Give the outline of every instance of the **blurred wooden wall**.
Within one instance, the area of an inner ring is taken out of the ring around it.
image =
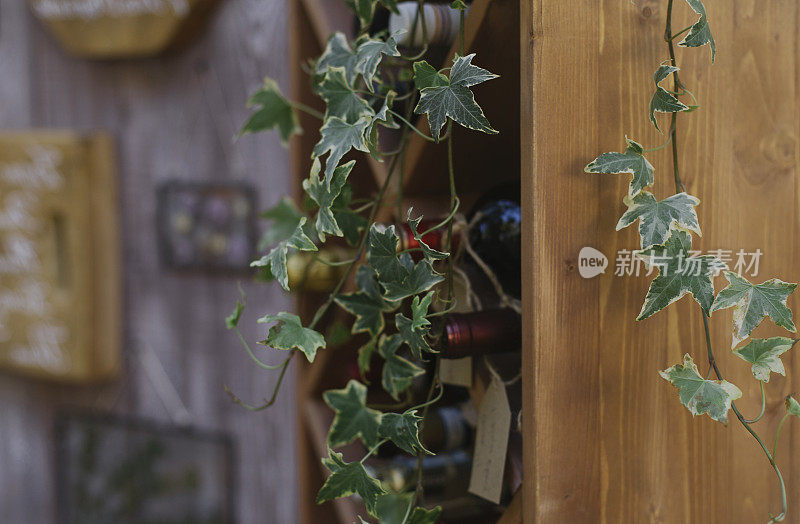
[[[200,38],[162,58],[125,62],[90,62],[67,57],[20,0],[0,0],[0,129],[23,129],[41,127],[109,130],[116,138],[120,183],[125,298],[124,305],[126,364],[122,378],[114,384],[88,388],[60,387],[0,374],[0,520],[8,524],[48,523],[55,520],[53,414],[62,405],[77,405],[102,408],[169,421],[170,417],[133,351],[145,344],[155,351],[197,426],[230,431],[238,444],[238,521],[242,523],[295,522],[295,496],[293,379],[286,382],[278,404],[267,413],[252,414],[231,403],[221,388],[228,383],[243,399],[258,402],[270,392],[273,376],[253,366],[223,322],[237,296],[235,278],[171,275],[159,266],[155,230],[155,189],[161,181],[172,178],[202,181],[248,180],[259,188],[259,206],[266,207],[277,201],[289,188],[288,155],[273,135],[243,138],[234,144],[233,137],[247,115],[245,100],[265,75],[276,77],[287,92],[285,1],[228,0],[218,9]],[[274,287],[244,286],[249,292],[249,308],[242,323],[251,340],[259,335],[255,322],[257,313],[289,306],[289,300]]]

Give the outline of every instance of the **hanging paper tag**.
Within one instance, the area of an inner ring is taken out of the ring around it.
[[[471,387],[473,382],[472,357],[466,357],[458,359],[440,359],[439,379],[442,383],[466,387]]]
[[[511,414],[504,385],[498,376],[494,376],[485,394],[479,410],[476,440],[469,490],[470,492],[496,504],[500,502],[503,484],[503,476],[510,430]]]

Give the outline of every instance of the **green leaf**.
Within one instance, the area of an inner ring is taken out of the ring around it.
[[[413,66],[414,76],[413,76],[415,85],[419,91],[429,87],[442,87],[450,85],[448,77],[438,71],[425,61],[414,62]]]
[[[317,500],[318,504],[334,499],[358,494],[362,499],[367,509],[371,514],[375,515],[375,506],[379,495],[386,492],[377,480],[369,476],[363,465],[359,462],[346,463],[342,458],[342,454],[329,450],[327,459],[322,459],[323,464],[332,472],[318,493]]]
[[[246,296],[243,290],[239,286],[241,301],[237,299],[235,307],[233,311],[225,320],[226,325],[227,329],[232,329],[238,326],[238,323],[240,319],[246,304]]]
[[[276,205],[261,213],[259,217],[273,221],[272,225],[262,236],[259,243],[259,249],[262,250],[275,243],[288,239],[295,231],[300,221],[304,216],[302,212],[298,209],[293,200],[288,197],[283,197]]]
[[[379,496],[376,508],[376,515],[381,524],[435,524],[439,519],[442,509],[438,506],[430,510],[420,507],[416,507],[406,520],[406,515],[414,497],[414,493],[394,493],[390,492]]]
[[[430,323],[426,317],[428,308],[433,298],[434,292],[430,291],[421,301],[419,296],[415,296],[411,305],[413,320],[406,317],[399,313],[396,315],[395,322],[400,335],[408,346],[413,356],[418,360],[422,360],[422,351],[436,353],[430,346],[425,338],[430,329]]]
[[[687,293],[691,293],[704,312],[708,315],[714,298],[713,278],[720,271],[726,268],[725,264],[717,258],[709,255],[691,256],[691,236],[684,231],[673,230],[665,244],[653,246],[636,254],[649,265],[658,267],[658,275],[651,283],[642,308],[637,320],[645,319],[683,297]]]
[[[378,39],[367,39],[360,43],[357,49],[357,61],[355,67],[356,71],[361,74],[370,92],[374,92],[373,82],[377,69],[383,55],[392,56],[400,56],[397,46],[396,38],[399,33],[396,33],[389,36],[385,41]]]
[[[349,207],[353,193],[352,188],[349,184],[345,184],[340,194],[334,201],[331,207],[332,212],[335,220],[342,232],[344,237],[348,244],[354,246],[358,244],[361,238],[361,231],[367,227],[367,219]]]
[[[655,116],[655,112],[668,113],[674,113],[688,110],[690,108],[679,101],[676,97],[660,86],[660,83],[673,73],[679,71],[679,68],[665,64],[661,64],[654,75],[654,81],[656,86],[656,90],[651,100],[650,107],[650,120],[659,132],[661,131]]]
[[[349,123],[354,123],[364,116],[373,116],[374,112],[368,103],[360,96],[356,92],[345,77],[345,69],[337,68],[328,68],[323,79],[318,86],[318,93],[325,101],[327,105],[325,120],[333,116],[338,117]]]
[[[751,284],[748,280],[730,271],[725,271],[725,277],[729,283],[717,296],[711,308],[711,312],[726,308],[735,307],[733,315],[733,327],[732,348],[749,336],[753,329],[768,315],[775,323],[791,332],[797,332],[792,319],[792,313],[786,304],[788,297],[795,289],[797,284],[784,282],[778,279],[772,279],[756,285]]]
[[[694,207],[700,203],[698,199],[684,192],[670,196],[659,202],[650,192],[643,191],[631,199],[628,195],[622,200],[629,207],[620,219],[616,227],[617,231],[632,224],[635,220],[639,219],[639,230],[642,250],[657,244],[663,244],[667,239],[671,230],[677,228],[687,229],[701,235],[699,223]]]
[[[319,157],[330,152],[326,162],[325,173],[326,182],[330,183],[333,173],[343,156],[353,148],[360,151],[369,152],[365,139],[365,133],[370,121],[368,117],[363,117],[351,124],[338,117],[332,116],[326,120],[320,130],[321,138],[314,148],[313,157]]]
[[[413,208],[409,208],[407,215],[407,220],[414,239],[417,241],[425,257],[429,260],[441,260],[447,258],[450,254],[447,252],[443,252],[430,248],[422,239],[418,231],[419,224],[423,217],[421,216],[415,219],[411,219]]]
[[[399,395],[411,386],[415,377],[424,374],[424,370],[407,360],[395,354],[402,344],[404,340],[396,334],[389,337],[382,336],[379,345],[379,353],[385,360],[382,372],[382,386],[394,399],[399,400]]]
[[[417,410],[412,410],[401,414],[397,413],[384,413],[380,421],[379,434],[380,438],[387,438],[400,448],[412,455],[416,455],[418,451],[431,455],[433,454],[424,448],[419,439],[419,423],[423,418],[417,415]]]
[[[634,176],[630,182],[628,196],[633,197],[639,194],[645,187],[654,185],[654,168],[643,155],[643,149],[641,145],[634,141],[626,138],[627,147],[624,153],[611,152],[602,154],[585,167],[585,173],[598,173],[615,174],[629,173]]]
[[[395,232],[394,226],[384,227],[380,225],[373,224],[370,230],[368,238],[367,253],[369,264],[376,272],[381,282],[400,282],[408,276],[409,271],[401,262],[397,254],[399,242],[399,238]]]
[[[408,522],[408,524],[435,524],[440,518],[442,511],[441,506],[437,506],[430,510],[420,507],[416,507],[412,513]]]
[[[773,337],[768,339],[753,339],[748,344],[741,348],[733,350],[733,353],[748,362],[752,364],[751,370],[755,378],[760,381],[769,382],[769,378],[770,372],[775,372],[785,376],[785,371],[783,363],[779,357],[794,345],[794,340],[783,337]]]
[[[382,332],[385,326],[383,314],[397,309],[400,303],[392,303],[383,298],[374,269],[367,266],[360,266],[357,271],[356,280],[359,291],[350,294],[338,295],[335,299],[336,303],[356,317],[352,329],[353,333],[367,332],[374,338]]]
[[[366,131],[367,143],[371,156],[381,162],[381,157],[379,149],[379,142],[378,125],[391,129],[395,129],[399,128],[399,124],[394,119],[390,111],[397,93],[390,90],[386,95],[382,107],[371,120],[369,125]]]
[[[682,47],[700,47],[707,44],[710,44],[712,55],[712,63],[715,61],[716,45],[712,34],[710,28],[706,11],[704,5],[701,0],[686,0],[693,11],[699,15],[699,19],[691,28],[689,32],[678,45]]]
[[[419,296],[413,298],[411,306],[413,323],[412,324],[412,329],[420,329],[431,325],[430,321],[427,318],[428,310],[431,304],[434,295],[434,291],[430,291],[420,300]]]
[[[377,348],[378,339],[374,337],[358,350],[358,354],[357,361],[360,373],[361,373],[362,377],[370,370],[371,358]]]
[[[327,440],[329,448],[337,448],[347,444],[358,438],[370,449],[379,443],[379,428],[382,423],[382,413],[366,406],[367,391],[366,386],[354,380],[350,380],[344,389],[326,391],[323,395],[324,400],[336,413],[328,434]]]
[[[451,8],[460,11],[464,11],[469,7],[461,0],[454,0],[450,5]]]
[[[427,260],[423,260],[415,265],[413,269],[401,282],[386,282],[380,280],[385,289],[384,297],[388,300],[395,301],[399,300],[428,291],[431,287],[444,280],[443,276],[435,271]]]
[[[276,315],[266,315],[258,320],[258,323],[277,323],[269,329],[268,337],[260,343],[281,350],[299,350],[303,352],[309,362],[313,362],[318,348],[325,348],[326,343],[323,335],[316,331],[303,326],[300,318],[296,315],[285,312],[281,312]]]
[[[309,196],[319,207],[316,219],[316,230],[320,241],[325,243],[325,233],[341,237],[344,235],[332,211],[333,202],[337,199],[345,185],[355,163],[354,159],[335,169],[329,184],[325,180],[320,178],[320,161],[315,158],[308,178],[302,182],[302,186]]]
[[[660,371],[660,375],[679,389],[679,397],[682,404],[691,412],[693,416],[706,414],[714,420],[727,424],[728,420],[728,412],[731,407],[731,403],[742,396],[741,391],[734,385],[726,381],[718,381],[706,380],[699,374],[698,369],[690,355],[686,354],[684,358],[683,365],[677,364],[663,371]]]
[[[427,114],[432,135],[435,140],[439,140],[441,129],[445,124],[447,117],[467,128],[490,134],[497,134],[497,131],[493,129],[475,100],[472,91],[468,88],[498,76],[471,64],[474,54],[463,57],[456,57],[450,72],[450,77],[445,85],[429,85],[430,82],[437,82],[442,80],[435,76],[431,77],[426,67],[426,78],[418,80],[414,78],[417,85],[428,85],[422,89],[419,101],[414,110],[415,114]]]
[[[785,398],[785,406],[788,413],[798,417],[800,417],[800,404],[790,395]]]
[[[311,239],[307,237],[303,229],[306,222],[307,218],[302,216],[293,234],[287,239],[278,244],[265,256],[251,263],[251,267],[264,267],[269,269],[271,273],[286,291],[289,291],[287,267],[287,257],[288,249],[291,248],[303,251],[317,251],[317,248]]]
[[[289,101],[283,96],[277,83],[272,78],[265,78],[263,87],[254,94],[248,102],[248,107],[259,106],[257,110],[252,114],[238,134],[240,135],[272,129],[277,129],[283,145],[287,147],[291,134],[301,134],[302,130],[299,125],[298,119]]]
[[[326,331],[325,337],[328,347],[340,347],[351,339],[351,332],[343,322],[337,320],[332,323]]]
[[[342,68],[345,73],[345,77],[349,85],[353,85],[358,73],[356,66],[358,60],[358,56],[351,48],[345,35],[340,32],[336,32],[330,38],[323,53],[316,62],[316,73],[323,74],[330,68]]]
[[[367,28],[371,23],[373,19],[377,0],[353,0],[353,4],[352,7],[359,20],[361,29]],[[397,6],[397,0],[381,0],[381,3],[388,9],[394,13],[399,13]]]

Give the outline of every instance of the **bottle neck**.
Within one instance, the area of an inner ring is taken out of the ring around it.
[[[453,313],[448,315],[444,323],[440,345],[441,357],[446,358],[458,358],[488,354],[521,351],[521,318],[516,312],[510,309],[499,309],[467,313]]]

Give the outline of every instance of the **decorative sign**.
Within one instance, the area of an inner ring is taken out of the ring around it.
[[[0,133],[0,367],[31,375],[71,382],[81,382],[107,378],[119,368],[120,322],[119,299],[119,253],[117,239],[116,193],[113,178],[111,141],[104,135],[81,136],[68,133],[42,131],[33,133]]]
[[[256,236],[254,220],[255,192],[250,186],[239,184],[206,184],[190,182],[171,181],[160,187],[158,197],[158,217],[161,254],[166,266],[179,270],[197,270],[223,272],[250,271],[249,265],[255,255]]]
[[[29,0],[32,9],[66,50],[75,55],[87,58],[133,58],[157,55],[176,43],[199,24],[216,0]]]
[[[234,508],[233,443],[227,435],[202,431],[192,428],[171,426],[138,419],[122,418],[111,415],[65,414],[58,419],[56,432],[60,522],[67,524],[102,523],[168,523],[225,524],[234,522]]]

